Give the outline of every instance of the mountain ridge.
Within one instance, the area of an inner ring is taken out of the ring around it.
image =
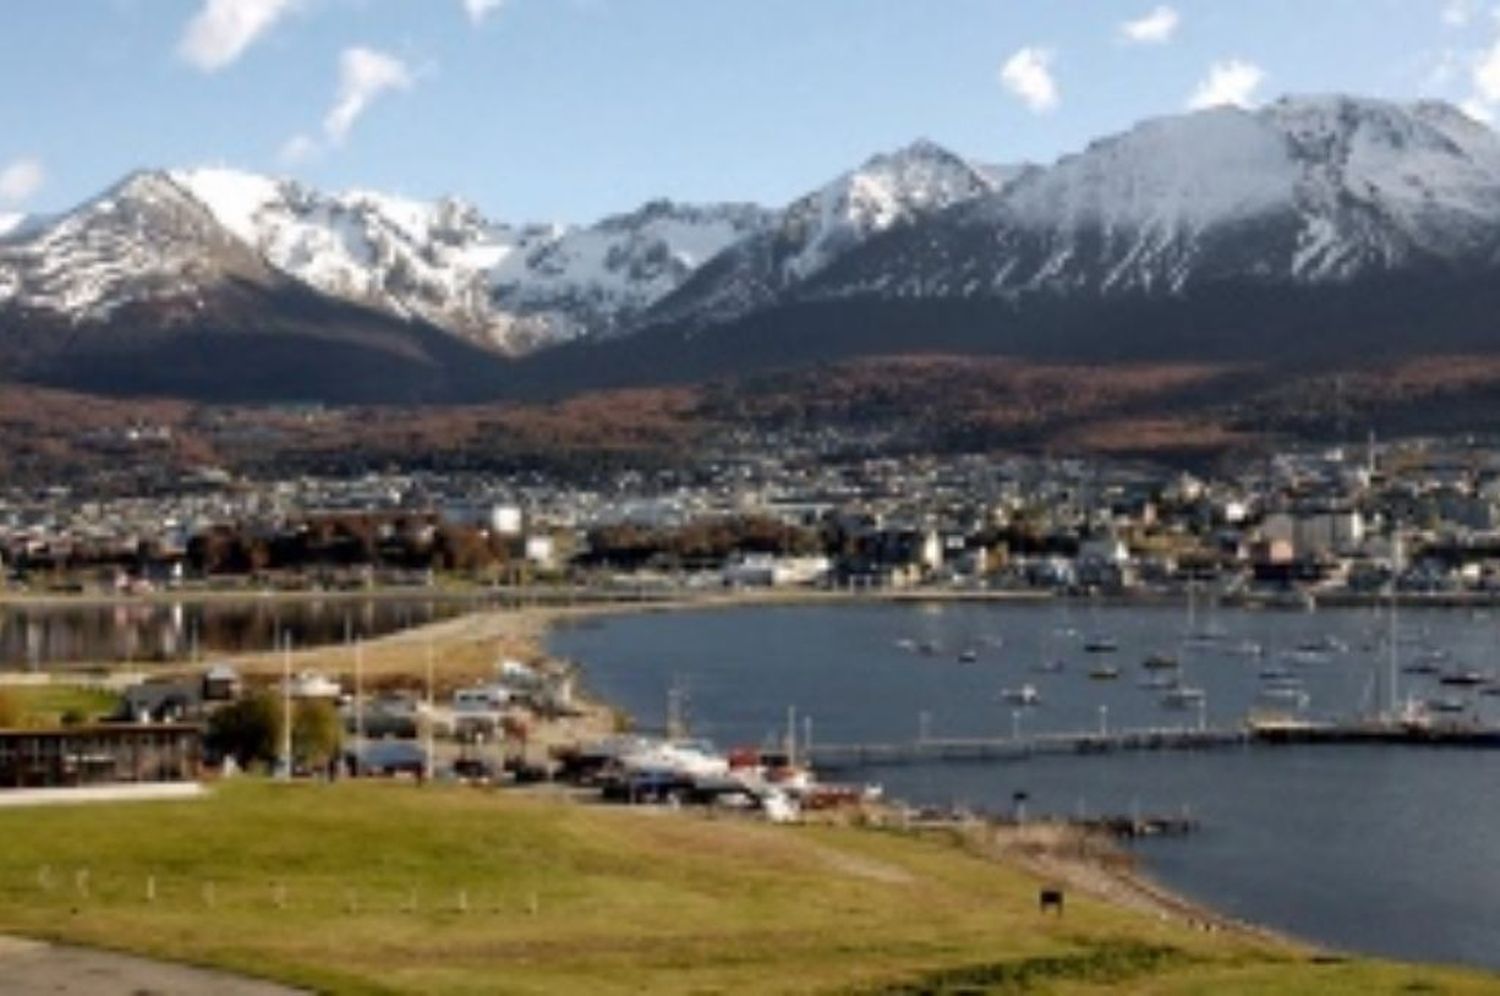
[[[1500,295],[1500,136],[1447,104],[1406,103],[1336,94],[1285,98],[1254,110],[1225,107],[1149,119],[1041,167],[978,164],[925,139],[874,156],[775,211],[741,203],[698,206],[656,201],[587,226],[504,225],[455,198],[420,203],[364,190],[328,195],[288,182],[217,169],[139,172],[77,210],[0,235],[0,359],[14,375],[63,383],[89,351],[223,327],[248,340],[263,326],[327,342],[307,315],[337,315],[338,341],[378,356],[386,388],[403,386],[387,358],[406,357],[420,387],[399,395],[440,399],[447,384],[460,396],[537,397],[607,386],[672,383],[869,355],[943,351],[1086,362],[1234,360],[1340,364],[1424,350],[1482,352],[1499,348],[1490,319]]]

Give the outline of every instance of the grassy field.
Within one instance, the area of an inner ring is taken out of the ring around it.
[[[1191,930],[1071,897],[1066,917],[1044,919],[1033,906],[1037,881],[943,841],[868,830],[784,828],[692,815],[605,808],[480,790],[365,784],[284,786],[249,781],[221,786],[208,800],[0,812],[0,930],[207,964],[329,991],[383,993],[1029,992],[1266,993],[1483,992],[1500,990],[1500,980],[1476,974],[1362,961],[1322,962],[1303,950]]]
[[[4,712],[13,712],[23,726],[39,727],[56,726],[67,717],[75,717],[83,721],[91,721],[113,713],[120,705],[120,697],[112,692],[96,688],[60,683],[39,685],[0,686],[0,700],[4,700]]]

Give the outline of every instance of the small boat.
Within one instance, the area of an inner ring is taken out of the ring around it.
[[[1468,704],[1462,699],[1454,697],[1443,697],[1427,700],[1425,704],[1428,711],[1432,713],[1449,714],[1462,713],[1468,711]]]
[[[930,656],[935,655],[941,651],[941,644],[936,641],[924,641],[917,646],[919,650],[922,654]]]
[[[1491,676],[1474,669],[1463,669],[1442,674],[1437,680],[1440,685],[1452,687],[1475,687],[1487,684],[1492,680]]]
[[[1259,657],[1264,655],[1264,649],[1260,643],[1249,639],[1236,642],[1225,648],[1227,653],[1238,656]]]
[[[1174,674],[1154,674],[1140,682],[1141,689],[1149,691],[1163,691],[1173,689],[1179,686],[1181,680]]]
[[[1479,694],[1487,696],[1500,696],[1500,683],[1491,683],[1479,689]]]
[[[918,648],[917,642],[910,638],[900,638],[895,641],[895,646],[900,649],[907,651],[916,651]]]
[[[1314,666],[1330,663],[1331,655],[1327,651],[1299,648],[1288,651],[1284,651],[1282,656],[1286,659],[1299,666]]]
[[[1012,704],[1026,706],[1031,706],[1039,704],[1041,700],[1040,694],[1034,685],[1028,683],[1016,688],[1008,688],[1003,690],[1001,694],[1003,699]]]
[[[1303,680],[1297,675],[1288,675],[1283,677],[1265,679],[1263,687],[1268,690],[1289,689],[1300,689],[1304,687]]]
[[[988,646],[995,649],[1001,649],[1004,645],[1004,640],[1003,636],[995,635],[984,637],[984,643]]]
[[[978,661],[979,657],[978,651],[973,649],[965,649],[956,656],[959,663],[974,663]]]
[[[1143,667],[1150,671],[1175,670],[1180,666],[1177,658],[1168,655],[1155,653],[1148,656],[1143,663]]]
[[[1307,708],[1310,703],[1310,696],[1304,689],[1293,687],[1277,687],[1262,689],[1257,698],[1264,704],[1272,706],[1287,707],[1299,710]]]
[[[1031,669],[1033,672],[1043,674],[1053,674],[1062,673],[1066,668],[1065,660],[1060,659],[1049,659],[1033,665]]]
[[[1260,670],[1258,676],[1261,680],[1269,682],[1285,681],[1295,677],[1294,672],[1289,668],[1279,665],[1270,665]]]
[[[1346,641],[1330,635],[1326,635],[1319,637],[1313,638],[1300,642],[1296,649],[1299,651],[1328,654],[1348,652],[1349,647]]]
[[[1162,707],[1172,709],[1184,709],[1196,706],[1206,701],[1206,692],[1201,688],[1182,686],[1167,691],[1161,698]]]
[[[1118,652],[1118,642],[1112,638],[1099,636],[1094,636],[1085,641],[1083,648],[1085,652],[1098,654]]]
[[[1436,675],[1441,673],[1442,669],[1437,661],[1426,657],[1421,657],[1403,666],[1403,673],[1414,675]]]
[[[1092,680],[1104,681],[1105,680],[1116,680],[1120,675],[1120,668],[1108,665],[1100,665],[1089,670],[1088,677]]]

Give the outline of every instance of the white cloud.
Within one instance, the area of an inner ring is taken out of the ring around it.
[[[335,103],[324,118],[323,129],[326,140],[335,146],[343,143],[354,124],[376,98],[389,91],[407,90],[413,85],[414,77],[405,64],[393,56],[365,47],[352,47],[343,52],[340,59],[340,80]]]
[[[1479,54],[1471,69],[1471,81],[1474,92],[1474,99],[1489,105],[1500,103],[1500,40],[1497,40],[1490,48]]]
[[[490,15],[498,11],[503,4],[504,0],[461,0],[464,10],[471,22],[476,25],[480,24]]]
[[[205,72],[213,72],[231,65],[258,39],[299,2],[299,0],[204,0],[203,5],[185,28],[177,49],[179,57]]]
[[[0,170],[0,203],[19,204],[30,199],[45,184],[46,178],[45,170],[41,162],[34,158],[21,158],[10,163]]]
[[[290,167],[300,165],[318,157],[321,149],[316,141],[306,134],[300,133],[291,137],[283,144],[278,153],[278,160],[282,165]]]
[[[1471,98],[1460,104],[1460,110],[1471,118],[1486,125],[1495,125],[1494,111],[1491,107],[1476,99]]]
[[[1057,107],[1060,102],[1060,94],[1051,70],[1053,54],[1050,50],[1033,47],[1025,47],[1013,54],[1003,65],[999,73],[1002,84],[1034,113],[1040,114],[1049,112]]]
[[[1138,19],[1123,22],[1120,26],[1120,39],[1130,44],[1163,44],[1171,40],[1180,22],[1180,16],[1174,8],[1166,5],[1160,5]]]
[[[1265,79],[1265,73],[1258,65],[1239,59],[1230,59],[1212,64],[1206,78],[1200,82],[1189,99],[1188,108],[1195,110],[1224,105],[1247,106],[1253,103],[1256,91]]]
[[[1442,23],[1449,27],[1460,28],[1467,26],[1475,15],[1477,6],[1476,0],[1446,0],[1441,10],[1440,16]]]

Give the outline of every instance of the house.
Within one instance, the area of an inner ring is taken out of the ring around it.
[[[202,731],[197,725],[174,723],[82,726],[35,730],[0,730],[0,788],[43,788],[143,782],[196,781],[201,769]]]

